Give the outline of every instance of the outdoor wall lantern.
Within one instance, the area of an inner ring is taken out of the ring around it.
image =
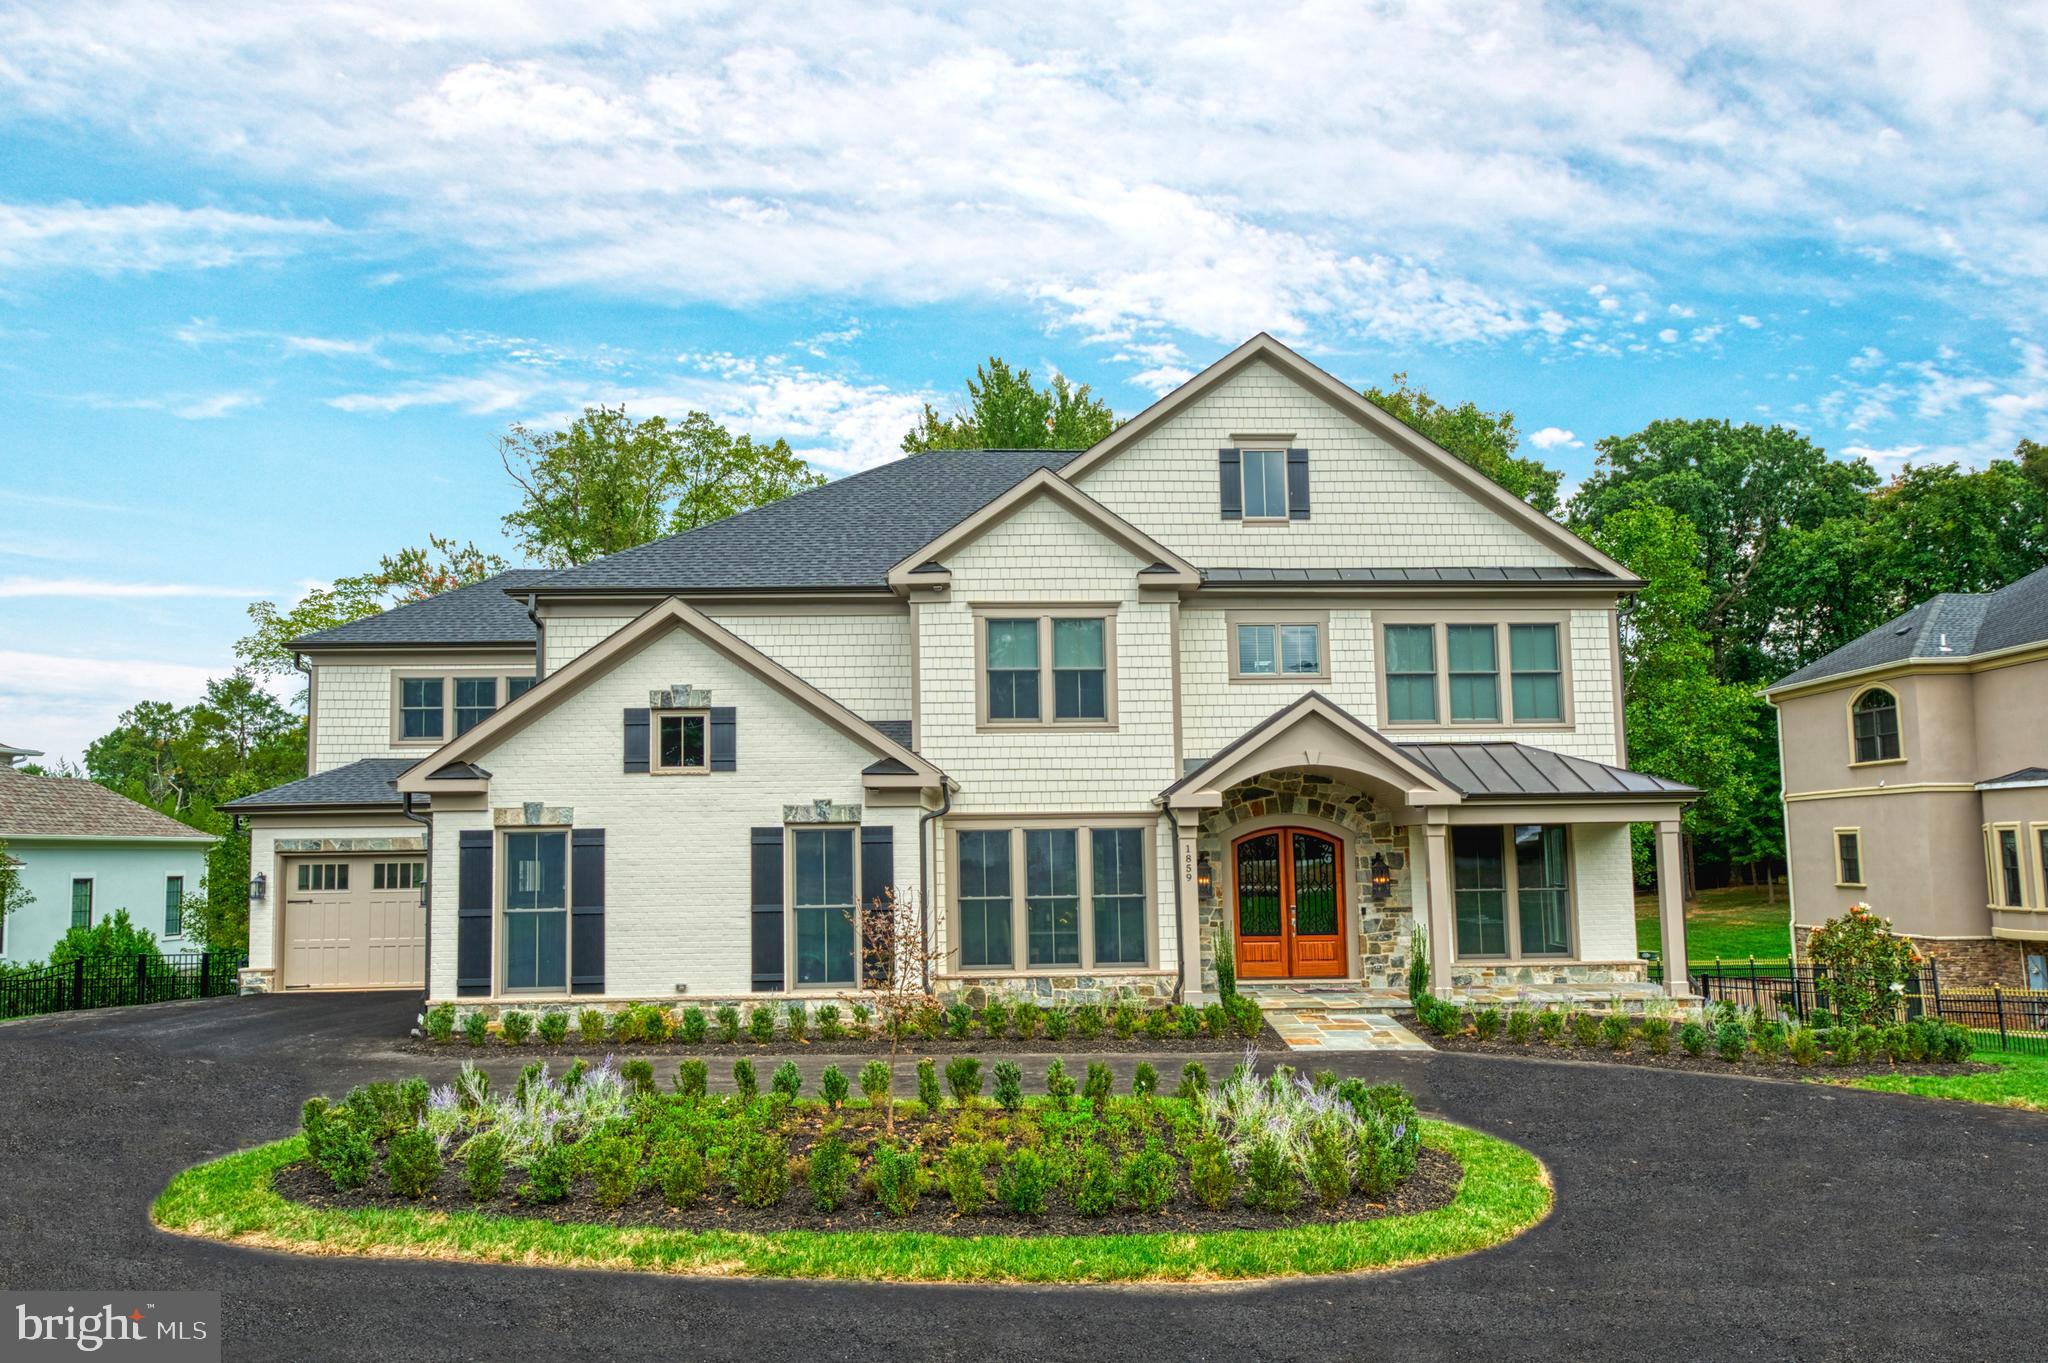
[[[1213,901],[1215,893],[1211,861],[1206,853],[1198,854],[1196,875],[1198,886],[1198,900],[1202,903],[1208,903]]]
[[[1390,897],[1392,883],[1392,872],[1387,862],[1382,854],[1374,852],[1370,864],[1371,896],[1374,902],[1383,902]]]
[[[262,903],[265,899],[267,888],[267,878],[264,873],[259,872],[251,878],[249,886],[249,900],[254,903]]]

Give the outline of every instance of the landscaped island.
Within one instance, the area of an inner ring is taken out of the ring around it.
[[[1121,1280],[1265,1276],[1399,1266],[1480,1248],[1517,1234],[1547,1212],[1551,1196],[1540,1165],[1523,1151],[1472,1131],[1422,1119],[1402,1089],[1242,1066],[1213,1087],[1200,1063],[1188,1065],[1171,1095],[1142,1064],[1128,1093],[1113,1093],[1108,1068],[1092,1063],[1078,1080],[1055,1061],[1043,1097],[1025,1097],[1017,1065],[961,1057],[940,1072],[922,1061],[915,1102],[892,1096],[887,1066],[868,1064],[853,1083],[833,1066],[807,1099],[794,1065],[781,1065],[763,1093],[743,1060],[736,1093],[709,1095],[703,1061],[683,1062],[672,1093],[656,1091],[647,1060],[551,1074],[536,1062],[505,1092],[467,1065],[455,1084],[431,1091],[423,1080],[359,1087],[341,1104],[309,1100],[300,1136],[187,1171],[160,1198],[155,1217],[166,1228],[299,1250],[729,1273],[949,1280]]]

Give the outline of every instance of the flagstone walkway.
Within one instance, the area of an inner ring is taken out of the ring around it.
[[[1291,1049],[1325,1052],[1426,1052],[1433,1049],[1392,1016],[1390,1009],[1408,1006],[1404,993],[1371,990],[1349,983],[1316,984],[1293,982],[1278,985],[1242,984],[1239,991],[1258,1002],[1268,1022]]]

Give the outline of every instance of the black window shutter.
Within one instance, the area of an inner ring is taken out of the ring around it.
[[[890,911],[888,894],[895,883],[893,860],[893,829],[887,826],[863,825],[860,832],[860,901],[867,926],[862,938],[869,943],[882,941],[886,936]],[[872,987],[887,981],[886,953],[876,950],[864,951],[863,981]]]
[[[1304,449],[1288,449],[1286,457],[1288,512],[1290,520],[1307,520],[1310,516],[1308,451]]]
[[[605,992],[605,830],[596,828],[576,828],[571,831],[571,920],[570,924],[571,992],[578,994],[601,994]]]
[[[1242,503],[1241,456],[1239,449],[1227,448],[1219,450],[1218,458],[1221,517],[1225,520],[1242,520]]]
[[[457,995],[489,995],[492,982],[492,869],[493,833],[489,830],[460,830],[458,838],[458,866],[456,984]]]
[[[751,881],[752,989],[757,992],[778,992],[784,988],[783,873],[783,829],[779,826],[753,828],[751,832]]]
[[[736,711],[734,707],[711,707],[709,714],[709,766],[712,771],[736,771]]]
[[[650,710],[646,708],[626,708],[624,712],[623,730],[624,742],[624,772],[629,773],[644,773],[649,771],[650,731]]]

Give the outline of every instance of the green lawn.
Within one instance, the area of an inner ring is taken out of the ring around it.
[[[1687,940],[1689,960],[1695,965],[1711,965],[1717,956],[1725,962],[1746,964],[1752,954],[1760,964],[1784,965],[1790,954],[1789,914],[1785,886],[1778,886],[1775,903],[1768,902],[1764,888],[1739,886],[1704,891],[1687,909]],[[1661,930],[1655,893],[1636,897],[1637,940],[1639,951],[1661,951]]]
[[[2020,1055],[1993,1050],[1972,1052],[1971,1061],[1999,1066],[1995,1072],[1950,1076],[1920,1075],[1885,1075],[1844,1082],[1847,1087],[2048,1112],[2048,1056]]]

